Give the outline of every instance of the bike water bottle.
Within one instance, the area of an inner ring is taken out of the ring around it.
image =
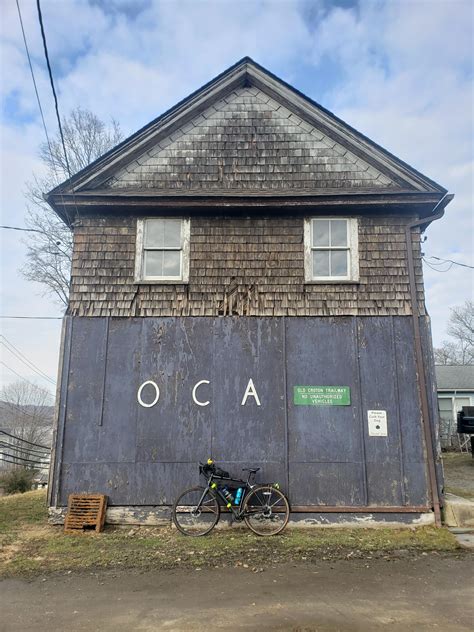
[[[227,508],[230,508],[233,500],[234,499],[233,496],[227,487],[226,485],[224,488],[223,486],[222,492],[227,501]]]
[[[241,500],[243,489],[240,487],[239,487],[236,492],[235,501],[235,505],[239,505]]]

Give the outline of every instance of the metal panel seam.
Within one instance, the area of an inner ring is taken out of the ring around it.
[[[364,472],[363,487],[365,502],[367,505],[368,501],[368,486],[367,461],[365,443],[365,424],[364,407],[362,394],[361,381],[360,354],[359,325],[359,321],[356,317],[352,317],[354,323],[355,333],[354,340],[355,338],[357,365],[357,376],[359,395],[360,418],[361,430],[360,439],[362,452],[363,474]]]
[[[394,326],[394,317],[390,316],[391,341],[392,347],[392,355],[394,360],[395,372],[395,387],[397,402],[397,424],[399,443],[399,460],[401,480],[400,482],[403,504],[406,505],[407,501],[406,492],[405,475],[404,460],[400,408],[400,398],[399,381],[398,364]]]

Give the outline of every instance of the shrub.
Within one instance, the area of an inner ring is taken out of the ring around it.
[[[0,484],[6,494],[23,493],[31,490],[33,481],[36,471],[34,470],[22,467],[18,467],[11,469],[4,474],[0,476]]]

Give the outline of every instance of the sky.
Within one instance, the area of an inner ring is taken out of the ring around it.
[[[429,227],[423,253],[473,266],[473,44],[474,4],[471,0],[287,0],[206,0],[40,0],[61,115],[78,106],[89,109],[104,120],[117,119],[126,137],[238,60],[247,55],[331,111],[351,125],[456,195],[443,218]],[[15,0],[2,0],[0,59],[0,87],[2,95],[0,181],[2,225],[25,226],[25,183],[43,172],[37,151],[44,134],[22,39]],[[24,232],[1,230],[1,316],[62,316],[62,307],[43,295],[41,285],[23,280],[19,271],[25,264]],[[474,270],[446,265],[435,269],[423,266],[435,346],[445,338],[450,309],[473,297]],[[61,320],[1,319],[1,334],[52,380],[56,381]],[[55,134],[54,104],[47,77],[35,0],[19,0],[34,71],[49,132]],[[55,388],[1,345],[0,385],[18,380],[18,375],[46,388]]]

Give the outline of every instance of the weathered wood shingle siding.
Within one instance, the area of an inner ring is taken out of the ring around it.
[[[74,233],[74,249],[69,313],[82,316],[204,316],[227,315],[280,316],[407,315],[411,313],[404,230],[409,219],[396,215],[359,217],[359,283],[304,284],[303,217],[274,215],[260,218],[248,218],[199,216],[191,219],[190,273],[189,284],[134,284],[136,219],[132,217],[112,218],[83,218],[76,226]],[[424,314],[424,302],[419,237],[415,232],[413,236],[420,307]]]
[[[114,189],[131,189],[238,190],[300,190],[309,189],[334,190],[347,189],[380,190],[397,188],[396,183],[348,149],[302,119],[257,88],[251,87],[237,90],[203,112],[114,175],[104,185]]]

